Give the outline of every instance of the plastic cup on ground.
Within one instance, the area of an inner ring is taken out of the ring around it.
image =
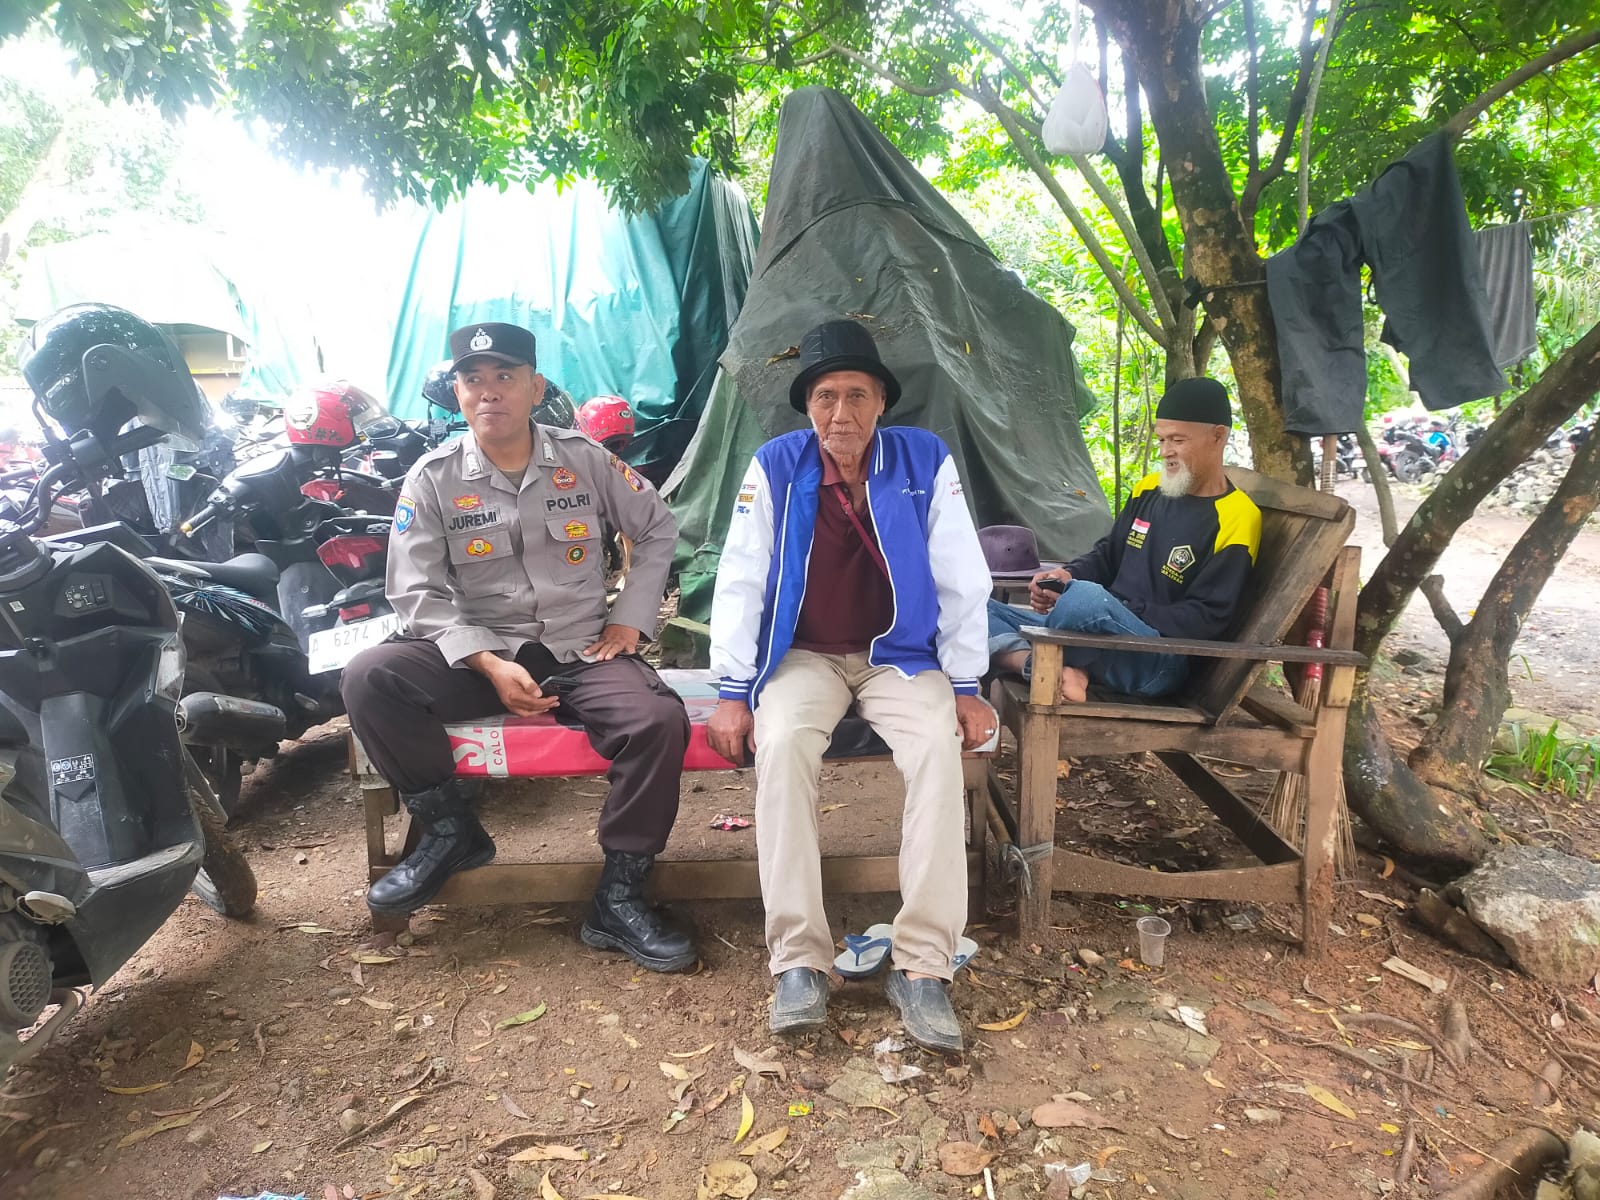
[[[1158,967],[1164,965],[1164,952],[1166,940],[1171,931],[1170,923],[1161,917],[1147,916],[1139,919],[1136,925],[1139,937],[1139,952],[1142,963],[1147,966]]]

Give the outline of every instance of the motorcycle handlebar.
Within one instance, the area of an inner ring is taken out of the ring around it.
[[[218,503],[209,503],[180,524],[180,530],[185,537],[192,537],[221,513],[224,506]]]

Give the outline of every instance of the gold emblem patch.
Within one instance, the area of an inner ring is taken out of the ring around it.
[[[587,548],[581,545],[574,545],[569,547],[566,553],[566,558],[569,563],[574,565],[581,564],[587,558]]]
[[[469,556],[481,557],[492,553],[494,546],[484,538],[475,538],[466,545],[466,552]]]
[[[564,527],[564,531],[568,540],[577,540],[587,538],[589,534],[589,527],[586,523],[574,520],[567,523]]]
[[[565,467],[559,467],[553,472],[552,481],[555,488],[562,490],[567,490],[576,486],[578,481],[574,473]]]

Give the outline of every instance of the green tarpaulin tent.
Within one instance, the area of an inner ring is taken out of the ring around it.
[[[764,440],[803,425],[786,392],[796,369],[793,349],[807,329],[824,320],[852,316],[872,328],[884,358],[905,386],[891,423],[931,428],[949,444],[964,477],[965,493],[980,525],[1021,524],[1035,529],[1044,555],[1063,559],[1085,550],[1110,528],[1111,517],[1079,430],[1079,417],[1095,406],[1072,355],[1072,326],[1000,264],[973,229],[846,98],[826,88],[807,88],[789,96],[783,108],[755,271],[695,437],[665,488],[681,529],[677,559],[684,615],[704,621],[735,493],[751,454]]]

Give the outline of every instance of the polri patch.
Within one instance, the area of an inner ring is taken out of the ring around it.
[[[480,494],[466,494],[454,498],[453,503],[456,508],[464,511],[477,509],[482,506],[482,500]]]
[[[493,552],[493,544],[484,538],[474,538],[465,546],[465,552],[471,557],[483,557]]]
[[[577,520],[567,522],[563,529],[568,540],[575,540],[588,538],[590,534],[588,524]]]
[[[566,467],[559,467],[552,473],[552,482],[555,488],[562,490],[568,490],[576,486],[578,482],[576,475]]]
[[[627,464],[613,454],[609,460],[612,466],[622,474],[630,489],[636,492],[642,492],[644,484],[643,479]]]
[[[565,555],[566,559],[570,564],[577,565],[585,561],[587,554],[587,548],[582,545],[572,545],[567,550]]]
[[[409,498],[402,496],[397,502],[394,517],[394,528],[397,533],[404,533],[410,528],[415,519],[416,512],[414,502]]]

